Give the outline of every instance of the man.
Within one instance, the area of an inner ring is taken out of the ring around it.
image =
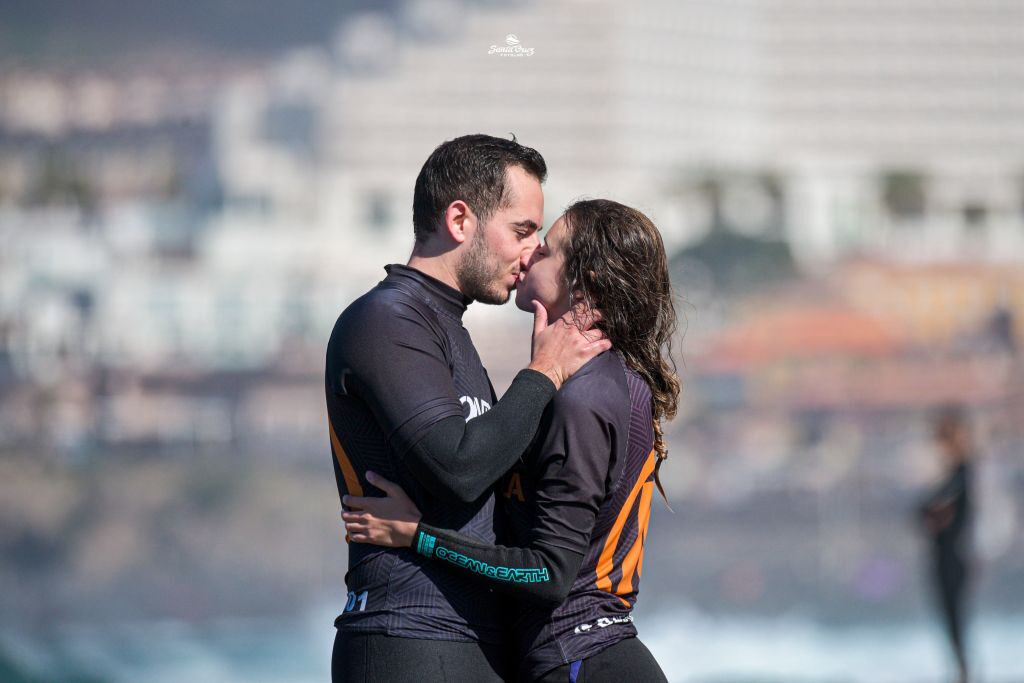
[[[934,421],[934,439],[946,461],[946,472],[941,484],[926,498],[920,509],[926,533],[931,542],[935,589],[949,640],[956,661],[959,682],[964,683],[970,679],[965,640],[965,594],[968,588],[970,520],[972,512],[971,493],[971,462],[974,452],[966,411],[960,405],[951,405],[940,409]]]
[[[428,157],[415,183],[413,214],[415,245],[407,266],[390,265],[386,279],[340,314],[328,345],[325,384],[331,442],[339,494],[379,494],[363,477],[370,469],[402,485],[430,521],[493,544],[493,483],[529,446],[548,400],[572,373],[611,344],[595,331],[584,336],[568,318],[548,327],[544,308],[536,304],[532,359],[499,402],[461,319],[469,302],[505,303],[538,243],[537,232],[543,221],[542,183],[547,169],[541,154],[514,141],[474,134],[443,143]],[[469,585],[409,550],[350,545],[347,606],[338,620],[332,674],[335,681],[502,680],[501,602],[489,587]]]

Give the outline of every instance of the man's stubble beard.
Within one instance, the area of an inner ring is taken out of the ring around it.
[[[490,255],[484,236],[484,229],[482,225],[475,233],[467,250],[457,267],[456,273],[462,293],[475,301],[496,305],[504,304],[509,298],[509,290],[500,283],[505,273],[504,268]]]

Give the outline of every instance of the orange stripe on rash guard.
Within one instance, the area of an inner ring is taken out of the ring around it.
[[[612,593],[612,583],[610,575],[614,567],[614,556],[620,536],[628,518],[634,502],[644,484],[653,471],[655,464],[655,453],[652,449],[628,497],[624,503],[610,531],[601,554],[598,560],[596,570],[596,587]],[[629,602],[624,601],[627,607]]]
[[[330,419],[328,419],[329,425],[332,450],[342,472],[346,487],[348,493],[355,496],[363,496],[363,491],[357,475],[344,449],[341,445],[339,441]]]
[[[647,533],[649,525],[650,513],[650,505],[647,506],[647,517],[644,521],[642,530],[643,534],[643,542],[645,543]],[[636,573],[638,582],[642,574],[642,572],[644,557],[644,553],[641,551],[637,566]],[[649,485],[652,487],[650,493],[653,498],[653,490],[654,482],[649,482]]]
[[[632,577],[642,559],[644,545],[650,514],[652,493],[654,486],[653,482],[646,482],[642,488],[638,512],[638,533],[633,545],[623,560],[622,565],[622,577],[616,591],[616,595],[623,596],[628,595],[633,589]]]

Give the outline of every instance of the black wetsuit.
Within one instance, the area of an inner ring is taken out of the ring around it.
[[[425,514],[413,543],[418,553],[455,570],[482,578],[475,583],[498,586],[517,599],[508,601],[508,637],[519,680],[617,681],[625,671],[635,681],[666,680],[659,667],[639,641],[623,643],[637,636],[631,613],[637,597],[654,485],[654,440],[650,389],[614,352],[605,352],[589,362],[563,386],[545,412],[536,441],[524,459],[498,485],[503,515],[498,545],[444,529]]]
[[[495,541],[493,483],[516,462],[532,440],[546,404],[554,394],[554,385],[542,374],[526,369],[519,373],[501,401],[496,403],[493,389],[461,319],[469,301],[456,290],[407,266],[391,265],[385,280],[351,305],[338,318],[327,349],[325,387],[332,452],[339,495],[383,495],[364,480],[369,468],[402,486],[427,518],[483,544]],[[348,600],[336,623],[338,630],[333,665],[335,680],[422,680],[432,665],[454,680],[497,680],[502,668],[498,662],[505,620],[499,598],[487,584],[469,582],[407,548],[395,549],[363,544],[349,545]],[[431,663],[421,660],[424,651],[431,653]]]
[[[970,471],[966,463],[962,462],[951,471],[946,479],[928,498],[922,506],[922,513],[926,515],[948,510],[949,522],[931,536],[932,544],[934,579],[945,625],[958,666],[963,674],[967,671],[967,664],[964,633],[965,615],[965,593],[969,577],[968,546],[971,505],[970,492]]]

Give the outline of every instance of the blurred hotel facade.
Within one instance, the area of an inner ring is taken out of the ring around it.
[[[1004,315],[1009,344],[1021,334],[1024,306],[1021,267],[1024,254],[1024,9],[1005,0],[923,7],[910,0],[881,7],[855,2],[812,3],[780,0],[756,3],[515,3],[511,8],[414,1],[397,14],[360,14],[340,26],[333,45],[296,49],[260,64],[161,64],[113,71],[5,67],[0,78],[0,228],[4,240],[0,329],[6,383],[66,387],[103,369],[148,374],[267,370],[319,371],[320,350],[340,309],[379,278],[381,264],[405,259],[411,245],[411,188],[419,166],[435,144],[467,131],[511,132],[543,152],[549,163],[548,222],[575,196],[610,196],[643,208],[658,223],[673,254],[681,296],[695,306],[707,308],[785,276],[828,280],[836,302],[850,306],[903,343],[929,348],[960,346],[994,316]],[[721,321],[701,310],[683,351],[695,352]],[[115,410],[107,435],[115,439],[154,430]],[[517,57],[488,53],[513,30],[524,49]],[[37,425],[19,424],[6,409],[3,434],[39,436]],[[476,314],[488,325],[505,326],[508,311],[487,308]],[[84,417],[61,428],[84,437],[98,425]],[[227,427],[188,426],[180,428],[219,440]]]
[[[912,496],[934,471],[925,417],[938,405],[959,401],[971,406],[991,469],[996,520],[984,538],[991,559],[1003,562],[1004,590],[1024,569],[1017,505],[1024,482],[1024,378],[1020,353],[1024,308],[1024,6],[1014,1],[864,3],[855,0],[613,3],[608,0],[496,3],[406,2],[397,12],[359,13],[340,25],[331,44],[303,46],[266,59],[122,64],[108,69],[6,65],[0,78],[0,450],[67,463],[91,462],[109,453],[238,453],[271,462],[329,463],[321,393],[323,349],[337,314],[412,248],[411,203],[414,176],[434,145],[465,132],[509,133],[543,153],[549,165],[546,224],[575,196],[607,196],[644,209],[663,231],[687,323],[677,348],[685,389],[682,414],[671,427],[673,456],[665,471],[671,496],[687,505],[736,507],[767,494],[809,491],[826,499],[864,490],[841,529],[856,527],[873,490]],[[505,385],[525,353],[527,326],[509,308],[478,307],[469,325],[499,386]],[[48,527],[19,510],[11,518],[45,536]],[[831,559],[837,572],[850,556]],[[341,567],[323,570],[340,581]]]

